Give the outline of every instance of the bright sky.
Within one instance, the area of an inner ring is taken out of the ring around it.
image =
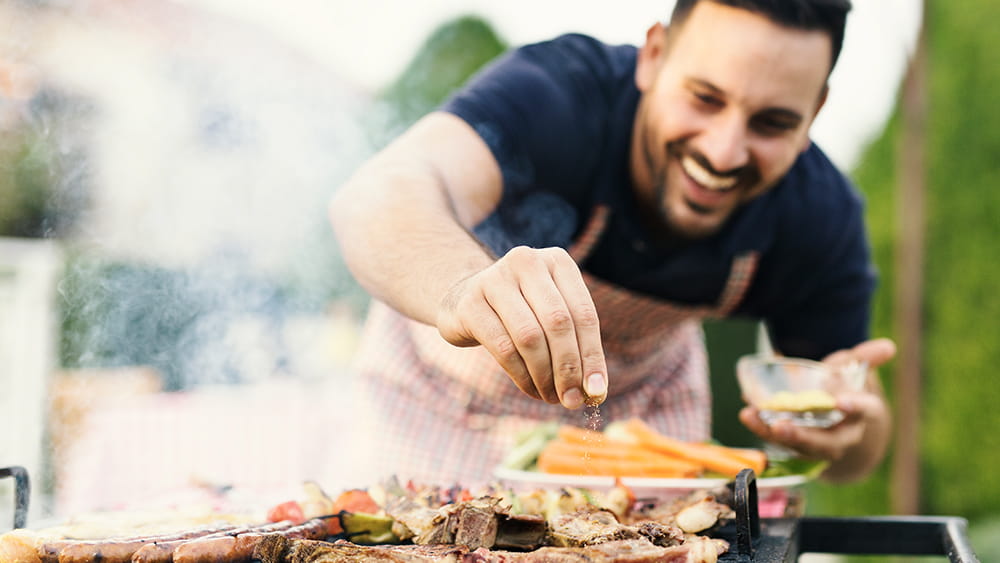
[[[657,19],[665,19],[673,2],[669,0],[624,0],[614,3],[611,11],[606,4],[559,0],[416,0],[408,2],[396,0],[296,0],[247,2],[243,0],[177,0],[201,6],[253,22],[309,52],[363,88],[376,90],[397,76],[430,33],[439,24],[460,14],[477,14],[485,17],[510,44],[518,44],[548,38],[567,31],[581,31],[613,43],[641,43],[648,26]],[[895,98],[904,65],[914,43],[920,19],[920,2],[909,0],[854,0],[841,61],[832,79],[831,95],[813,128],[813,136],[842,167],[852,167],[862,148],[881,128]]]

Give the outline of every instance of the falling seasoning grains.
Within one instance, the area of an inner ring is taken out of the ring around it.
[[[596,402],[586,404],[584,410],[585,422],[584,427],[596,431],[601,431],[603,426],[602,416],[600,409],[600,404]]]
[[[585,420],[584,427],[595,432],[600,432],[603,426],[602,416],[600,409],[600,403],[593,401],[588,401],[583,409]],[[583,459],[585,463],[590,461],[590,448],[586,448],[583,454]],[[596,438],[588,437],[584,438],[586,442],[594,441],[594,444],[586,444],[589,446],[600,446],[596,442]]]

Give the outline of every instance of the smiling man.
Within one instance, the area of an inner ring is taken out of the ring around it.
[[[632,157],[633,179],[645,209],[660,210],[659,216],[647,218],[653,230],[665,226],[683,236],[698,237],[712,234],[742,204],[770,189],[783,177],[800,153],[809,147],[808,129],[825,98],[827,73],[832,69],[824,62],[834,60],[831,37],[811,30],[795,30],[761,17],[748,17],[744,9],[708,2],[674,18],[671,33],[658,24],[649,31],[646,46],[640,53],[636,81],[642,95],[635,126]]]
[[[809,137],[809,129],[826,96],[827,80],[841,48],[848,0],[678,0],[668,26],[653,24],[642,47],[608,45],[574,33],[514,50],[491,64],[446,102],[362,166],[331,203],[331,219],[349,266],[374,298],[358,365],[378,428],[375,469],[419,480],[486,480],[518,429],[545,419],[582,424],[581,405],[600,402],[604,422],[638,416],[664,432],[690,441],[710,438],[710,400],[701,319],[737,316],[765,320],[781,353],[832,361],[862,360],[873,368],[891,359],[895,349],[888,339],[868,340],[869,311],[874,283],[860,197]],[[764,424],[750,407],[739,414],[742,422],[763,438],[830,462],[828,479],[858,479],[881,461],[889,436],[888,410],[873,370],[864,392],[837,397],[846,419],[825,430]]]

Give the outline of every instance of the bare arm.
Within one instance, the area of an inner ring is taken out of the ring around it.
[[[435,113],[428,116],[367,163],[338,192],[330,206],[330,217],[349,268],[362,285],[375,297],[416,320],[435,326],[447,341],[458,346],[483,345],[525,394],[571,408],[582,406],[585,395],[600,402],[606,396],[607,378],[596,310],[576,264],[563,249],[517,247],[502,257],[493,257],[468,231],[486,216],[497,206],[503,189],[499,166],[482,139],[462,120],[449,114]]]
[[[329,209],[332,224],[348,266],[361,284],[375,297],[414,319],[432,325],[436,324],[439,304],[453,285],[491,265],[496,259],[469,234],[467,228],[484,218],[497,205],[501,192],[500,170],[485,144],[465,122],[448,114],[432,114],[424,119],[361,167],[335,195]]]

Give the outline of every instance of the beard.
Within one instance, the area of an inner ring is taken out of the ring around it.
[[[725,172],[716,171],[703,154],[690,148],[684,140],[668,142],[665,147],[667,158],[658,166],[651,150],[655,144],[647,141],[644,145],[645,158],[652,175],[652,186],[655,205],[648,209],[643,210],[644,219],[659,241],[678,245],[704,238],[719,231],[737,207],[731,208],[715,221],[711,220],[713,215],[721,214],[719,209],[703,206],[684,197],[682,204],[686,207],[686,211],[705,218],[705,224],[693,224],[684,221],[677,215],[681,212],[669,203],[669,186],[668,171],[673,162],[679,169],[682,158],[691,158],[704,170],[718,177],[732,177],[736,179],[735,185],[726,191],[739,191],[747,194],[760,183],[760,174],[756,166],[751,163],[736,169]]]

